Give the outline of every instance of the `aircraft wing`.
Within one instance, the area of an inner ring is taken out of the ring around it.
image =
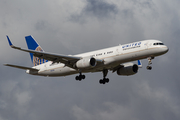
[[[117,66],[112,69],[111,69],[113,73],[119,69],[119,68],[124,67],[124,66],[120,64],[120,65]]]
[[[113,72],[117,71],[119,68],[124,67],[124,64],[121,64],[117,66],[110,70],[112,70],[112,72]],[[142,68],[142,64],[141,60],[138,60],[137,63],[138,63],[138,67],[141,68]],[[132,62],[131,64],[133,64]]]
[[[42,59],[47,59],[45,60],[53,61],[55,64],[55,62],[59,62],[63,63],[67,66],[73,68],[74,63],[83,58],[81,57],[73,56],[69,55],[65,55],[52,53],[37,51],[33,50],[25,49],[18,47],[14,46],[10,40],[8,36],[7,37],[8,41],[10,46],[15,49],[21,50],[21,51],[33,53],[33,55]],[[103,60],[99,60],[98,58],[97,62],[103,62]]]

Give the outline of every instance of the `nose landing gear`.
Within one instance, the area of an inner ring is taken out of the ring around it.
[[[148,57],[148,64],[147,68],[146,66],[147,70],[151,70],[152,68],[152,66],[150,66],[152,63],[152,59],[154,59],[154,57]]]
[[[147,70],[151,70],[152,68],[152,66],[147,66]]]

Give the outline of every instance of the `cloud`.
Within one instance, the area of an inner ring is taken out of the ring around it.
[[[168,92],[164,89],[158,89],[154,90],[146,83],[141,83],[139,84],[135,83],[132,92],[126,91],[128,97],[128,104],[120,103],[110,101],[106,100],[101,103],[100,103],[103,107],[104,108],[97,107],[99,108],[94,109],[91,111],[87,108],[83,106],[80,107],[76,105],[72,107],[73,114],[76,119],[80,120],[87,119],[87,120],[94,119],[107,120],[111,119],[115,120],[124,119],[130,119],[137,120],[146,118],[147,120],[158,119],[165,119],[170,118],[170,116],[174,118],[172,119],[177,119],[180,117],[178,113],[180,109],[177,107],[177,101],[174,101],[170,96]],[[163,111],[160,109],[164,109]]]
[[[86,2],[86,4],[79,14],[75,14],[77,13],[71,15],[70,20],[77,22],[79,22],[84,23],[86,19],[86,18],[90,17],[94,17],[100,19],[100,20],[105,19],[113,18],[113,15],[116,15],[118,13],[118,9],[116,5],[112,3],[108,3],[107,1],[101,0],[86,0],[85,4]]]
[[[116,14],[118,10],[115,4],[110,4],[104,1],[100,0],[87,0],[87,4],[83,11],[85,13],[83,14],[89,13],[97,17],[108,17],[109,15],[109,14],[113,13],[111,14]]]

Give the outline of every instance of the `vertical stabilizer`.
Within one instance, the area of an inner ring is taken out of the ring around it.
[[[28,48],[28,49],[38,51],[44,52],[44,51],[32,36],[27,36],[25,37]],[[32,61],[34,65],[35,66],[39,65],[43,63],[47,62],[47,60],[41,59],[39,57],[35,57],[32,52],[31,54],[30,52],[30,56]]]

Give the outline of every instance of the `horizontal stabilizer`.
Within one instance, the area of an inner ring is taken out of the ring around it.
[[[9,64],[5,64],[3,65],[13,67],[26,70],[39,71],[38,69],[27,67],[15,65]]]

